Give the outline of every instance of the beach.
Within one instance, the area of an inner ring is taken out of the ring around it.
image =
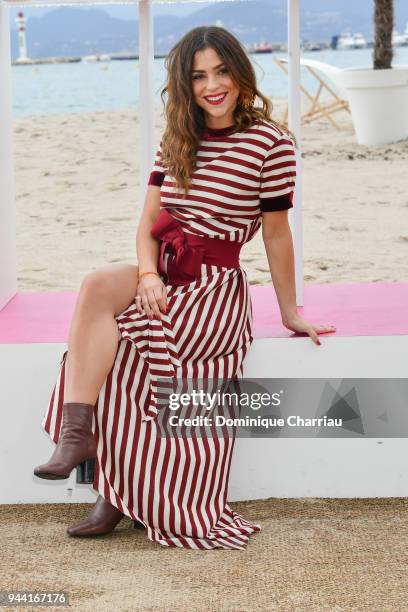
[[[14,119],[14,147],[16,194],[18,286],[20,291],[53,290],[77,290],[85,274],[107,264],[117,262],[136,264],[135,235],[143,203],[139,201],[138,138],[138,118],[135,110],[122,110],[21,117]],[[408,158],[408,140],[379,147],[357,145],[350,115],[343,111],[335,116],[342,128],[339,132],[324,118],[302,127],[302,211],[304,278],[306,283],[334,283],[382,281],[406,281],[408,277],[408,203],[406,171]],[[271,284],[271,279],[260,229],[257,236],[242,248],[241,263],[251,284]],[[154,145],[159,143],[164,127],[161,107],[156,107]],[[275,100],[275,117],[279,121],[284,107],[284,100]]]

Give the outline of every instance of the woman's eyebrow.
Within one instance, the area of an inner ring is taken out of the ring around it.
[[[203,70],[194,70],[191,72],[196,73],[204,73],[207,71]],[[214,67],[214,71],[215,70],[221,67],[225,66],[225,64],[223,63],[220,64]]]

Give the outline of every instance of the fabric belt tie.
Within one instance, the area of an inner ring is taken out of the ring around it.
[[[165,209],[162,209],[150,232],[153,237],[161,241],[159,259],[159,269],[164,271],[164,253],[168,250],[175,252],[175,264],[179,271],[196,278],[201,275],[201,263],[231,268],[239,268],[239,254],[242,247],[242,243],[192,234],[184,232],[181,224]]]

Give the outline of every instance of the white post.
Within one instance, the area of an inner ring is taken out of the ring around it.
[[[154,54],[153,20],[151,0],[139,0],[139,112],[139,153],[140,175],[140,202],[143,204],[146,193],[148,177],[152,166],[155,152],[153,149],[154,143],[154,93],[153,88]]]
[[[14,179],[13,162],[12,133],[11,76],[10,33],[8,8],[0,2],[0,133],[0,309],[4,307],[15,294],[17,290],[16,271],[16,234],[15,211]]]
[[[293,225],[295,258],[296,302],[298,306],[303,306],[303,244],[301,204],[302,200],[302,178],[301,155],[301,110],[300,67],[300,0],[288,0],[288,62],[289,84],[288,101],[289,105],[288,122],[289,127],[296,137],[298,145],[297,158],[297,177],[294,201],[294,208],[290,211],[289,216]]]

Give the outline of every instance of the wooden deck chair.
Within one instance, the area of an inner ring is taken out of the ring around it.
[[[301,117],[303,123],[308,123],[319,118],[324,117],[338,130],[342,130],[332,115],[336,112],[343,110],[350,112],[348,103],[344,90],[340,87],[336,81],[336,76],[343,70],[334,66],[315,60],[310,60],[301,58],[300,63],[319,81],[319,86],[316,93],[313,95],[301,84],[301,90],[311,103],[309,108]],[[274,58],[275,63],[288,75],[287,65],[288,60],[284,58]],[[288,104],[286,107],[283,122],[287,124],[288,116]],[[326,79],[330,79],[336,86],[338,93],[329,85]],[[320,99],[323,93],[329,93],[329,101]]]

